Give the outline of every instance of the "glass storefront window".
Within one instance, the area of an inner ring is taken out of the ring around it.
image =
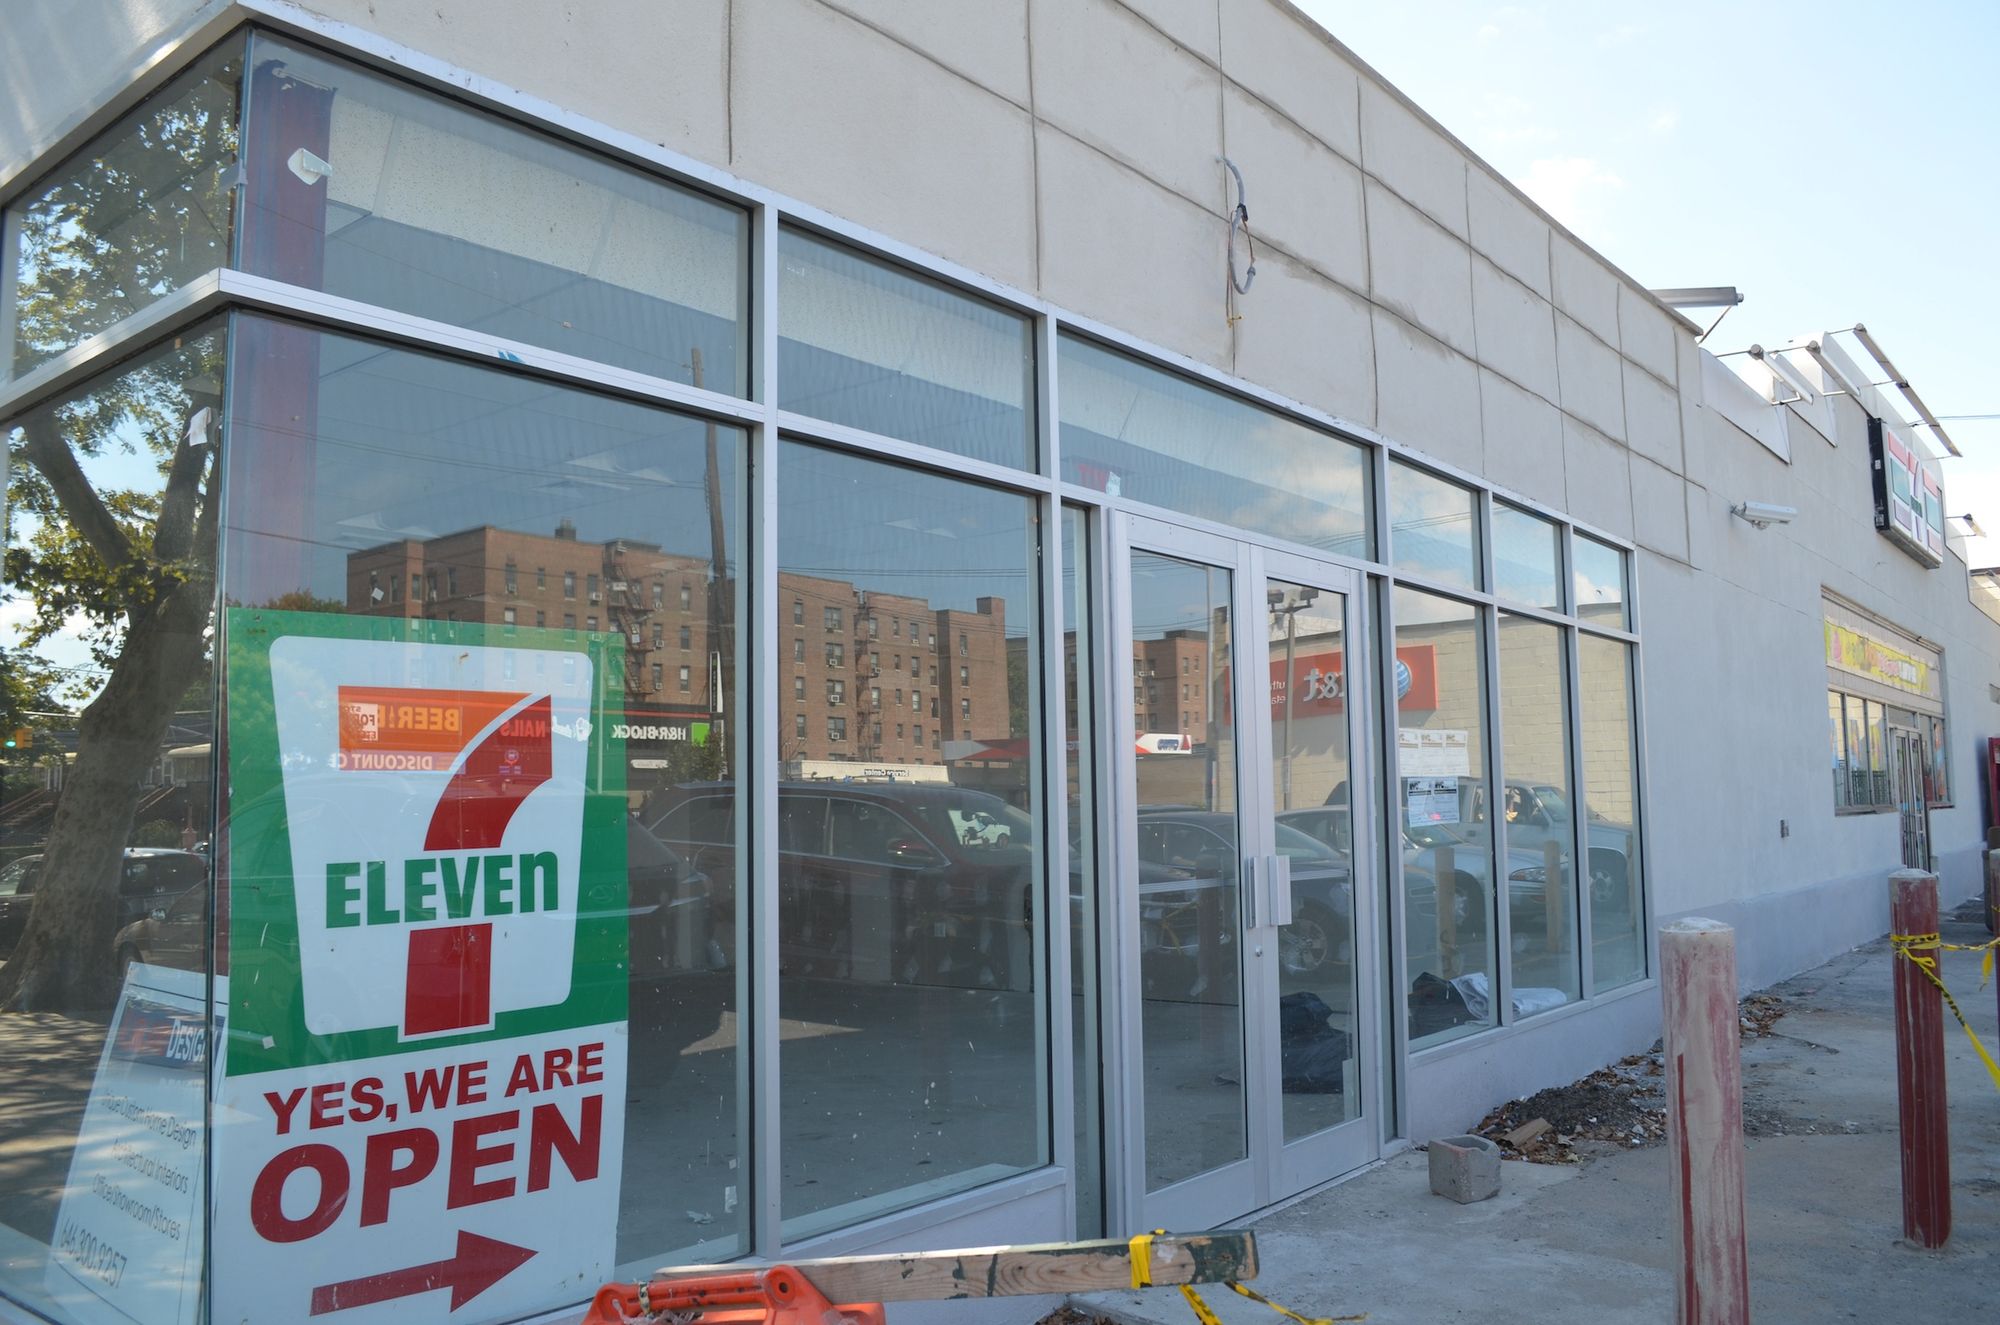
[[[204,1258],[211,961],[209,930],[214,729],[214,618],[223,334],[196,330],[115,370],[74,397],[0,424],[0,441],[12,454],[5,567],[5,711],[24,714],[28,741],[0,756],[0,799],[8,807],[0,854],[0,1114],[0,1294],[62,1320],[193,1318]]]
[[[1047,1082],[1036,1030],[1042,1013],[1033,957],[1042,932],[1040,825],[1028,811],[1041,753],[1026,681],[1038,651],[1035,505],[1030,498],[788,441],[778,456],[779,597],[806,602],[809,621],[831,606],[923,621],[925,633],[965,641],[966,686],[951,668],[910,693],[953,713],[970,703],[971,727],[866,749],[810,743],[783,750],[787,777],[779,785],[778,944],[780,1014],[794,1027],[780,1043],[783,1222],[786,1238],[800,1237],[980,1185],[1047,1162]]]
[[[303,1277],[319,1222],[389,1266],[408,1263],[414,1230],[481,1211],[493,1237],[536,1238],[536,1255],[460,1313],[476,1321],[507,1318],[576,1301],[578,1268],[612,1260],[628,1274],[668,1259],[722,1259],[747,1250],[738,1032],[739,876],[730,824],[738,775],[725,715],[739,711],[736,610],[745,436],[740,430],[503,372],[245,314],[234,320],[222,577],[228,772],[222,834],[231,1039],[215,1106],[217,1247],[259,1246],[258,1272],[217,1276],[214,1314],[239,1320],[268,1274]],[[310,1129],[324,1164],[358,1176],[360,1201],[331,1207],[328,1170],[284,1183],[277,1208],[257,1197],[295,1143],[268,1103],[345,1098],[346,1126]],[[650,684],[681,655],[654,644],[655,582],[691,586],[691,692]],[[570,583],[597,627],[521,625],[520,608],[563,608]],[[427,1124],[426,1077],[456,1084],[454,1122]],[[662,820],[689,795],[709,810],[694,831]],[[382,592],[397,581],[427,586],[421,601]],[[542,572],[503,588],[509,563]]]
[[[747,217],[746,213],[485,113],[260,33],[251,42],[240,266],[253,273],[671,380],[737,395],[746,390]]]
[[[1932,806],[1948,806],[1952,802],[1945,720],[1941,717],[1931,716],[1924,720],[1927,730],[1928,773],[1926,786],[1928,801]]]
[[[44,179],[7,210],[6,233],[12,255],[11,290],[0,290],[0,335],[13,331],[0,359],[0,380],[31,370],[228,261],[237,159],[244,42],[238,37],[203,58]]]
[[[1368,452],[1358,445],[1079,338],[1064,335],[1059,345],[1062,478],[1073,484],[1352,557],[1372,554]]]
[[[1034,380],[1033,325],[1028,318],[794,229],[780,232],[778,263],[779,375],[781,408],[970,457],[1025,469],[1034,466],[1033,408]]]
[[[1847,745],[1847,735],[1843,709],[1843,697],[1838,691],[1828,691],[1829,735],[1835,809],[1849,808],[1853,804],[1851,784],[1851,753]]]
[[[1560,531],[1552,522],[1501,502],[1493,503],[1494,592],[1501,598],[1551,611],[1563,611],[1559,555]]]
[[[1576,921],[1574,824],[1569,773],[1569,721],[1564,632],[1560,627],[1504,612],[1499,617],[1498,689],[1503,743],[1501,805],[1505,828],[1506,872],[1512,955],[1512,1011],[1518,1019],[1576,1000],[1580,990]]]
[[[1063,670],[1069,866],[1070,981],[1076,1198],[1079,1237],[1096,1237],[1104,1230],[1104,1173],[1101,1065],[1104,1057],[1098,1035],[1102,992],[1098,934],[1103,909],[1099,892],[1097,804],[1094,731],[1096,650],[1092,629],[1092,594],[1097,588],[1088,560],[1087,515],[1076,507],[1063,508]]]
[[[1590,877],[1591,933],[1595,992],[1602,992],[1644,978],[1646,965],[1641,859],[1638,848],[1638,776],[1630,644],[1586,634],[1579,639],[1579,690],[1582,726],[1584,827]]]
[[[1884,705],[1870,700],[1862,701],[1863,723],[1867,734],[1869,757],[1867,765],[1867,805],[1888,806],[1894,804],[1888,760],[1888,736]]]
[[[1392,558],[1397,571],[1438,581],[1452,587],[1475,590],[1481,588],[1478,498],[1474,492],[1398,460],[1390,462],[1388,497]]]
[[[1621,550],[1579,533],[1573,539],[1575,610],[1578,617],[1588,623],[1618,628],[1627,627],[1626,557]]]
[[[1404,884],[1409,1033],[1413,1049],[1441,1043],[1497,1025],[1491,792],[1485,747],[1484,656],[1480,608],[1398,585],[1392,593],[1399,672],[1396,745],[1396,807]],[[1410,672],[1410,685],[1399,684],[1403,668]]]

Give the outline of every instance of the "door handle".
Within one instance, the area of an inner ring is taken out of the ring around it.
[[[1265,909],[1269,925],[1279,928],[1292,924],[1294,914],[1291,873],[1291,858],[1279,853],[1269,858],[1270,866],[1267,872],[1269,895]]]
[[[1244,857],[1242,863],[1240,881],[1241,903],[1245,930],[1257,928],[1258,920],[1256,899],[1258,876],[1256,857]]]

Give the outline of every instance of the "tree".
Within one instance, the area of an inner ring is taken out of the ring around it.
[[[78,624],[104,677],[76,722],[77,748],[43,848],[44,868],[27,929],[0,975],[0,1011],[101,1007],[115,996],[114,938],[122,861],[144,772],[157,757],[175,706],[208,662],[219,519],[214,438],[223,377],[223,337],[212,332],[185,337],[93,384],[83,396],[35,408],[10,432],[9,508],[19,516],[5,555],[5,583],[28,596],[34,610],[21,642],[28,651]],[[50,183],[18,205],[14,364],[22,371],[73,346],[227,260],[241,108],[241,46],[203,60],[52,176]]]

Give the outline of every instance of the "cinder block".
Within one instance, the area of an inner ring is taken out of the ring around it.
[[[1430,1185],[1432,1192],[1461,1204],[1471,1204],[1497,1196],[1500,1188],[1501,1152],[1496,1142],[1474,1134],[1432,1139],[1428,1148]]]

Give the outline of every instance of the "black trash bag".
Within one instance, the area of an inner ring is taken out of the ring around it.
[[[1280,997],[1282,1090],[1293,1093],[1339,1093],[1343,1090],[1345,1061],[1349,1056],[1349,1038],[1344,1031],[1329,1024],[1334,1012],[1315,992],[1299,991]]]
[[[1413,980],[1409,996],[1409,1032],[1413,1039],[1476,1020],[1457,987],[1433,973],[1423,972]]]

